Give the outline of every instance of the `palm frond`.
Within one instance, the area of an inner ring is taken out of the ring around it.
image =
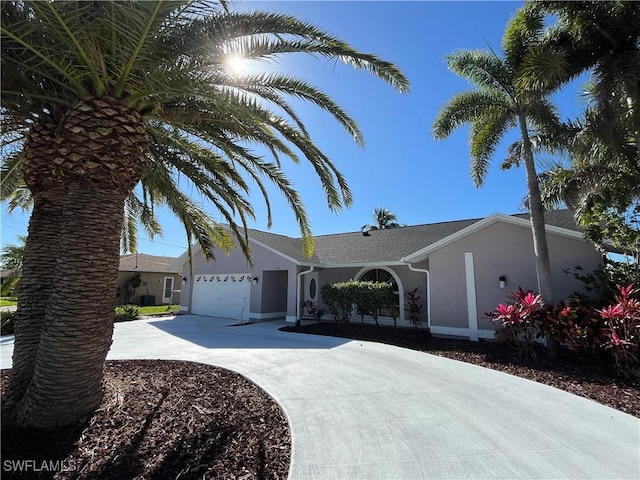
[[[514,97],[513,85],[510,73],[501,59],[494,54],[483,50],[460,50],[451,55],[446,57],[448,63],[449,69],[461,77],[466,79],[479,89],[498,92],[510,98]]]
[[[455,95],[440,109],[432,127],[433,132],[435,139],[445,139],[455,130],[463,125],[473,123],[478,118],[482,116],[486,108],[491,110],[502,109],[506,111],[510,110],[511,106],[507,98],[494,91],[473,90],[459,93]]]
[[[499,142],[507,130],[515,126],[514,118],[510,111],[499,108],[489,109],[484,110],[482,115],[478,116],[472,124],[470,135],[470,148],[472,160],[470,166],[470,171],[473,182],[478,187],[483,184],[489,168],[489,162],[495,151]]]

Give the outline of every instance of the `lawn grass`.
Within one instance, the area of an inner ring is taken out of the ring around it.
[[[0,306],[16,306],[17,304],[17,299],[13,297],[0,297]]]
[[[162,305],[158,306],[139,306],[139,315],[145,315],[161,313],[177,312],[180,306],[177,305]]]

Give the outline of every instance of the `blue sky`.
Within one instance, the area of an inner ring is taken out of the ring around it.
[[[236,8],[265,10],[293,14],[345,40],[357,49],[378,55],[397,64],[411,81],[411,93],[402,95],[372,76],[326,60],[292,57],[264,68],[276,69],[300,76],[330,94],[358,123],[365,137],[366,148],[359,148],[329,115],[309,105],[295,104],[317,145],[335,162],[348,181],[355,197],[352,207],[335,214],[328,209],[317,178],[307,165],[284,164],[284,169],[301,194],[316,235],[359,230],[362,225],[373,222],[373,208],[385,207],[396,214],[400,223],[411,225],[486,216],[496,212],[519,213],[526,192],[524,170],[501,171],[498,167],[513,136],[507,136],[497,152],[483,188],[475,188],[469,174],[468,130],[460,129],[444,141],[434,141],[430,128],[440,107],[456,93],[469,88],[468,84],[447,69],[445,56],[459,49],[484,49],[489,45],[498,52],[506,24],[522,2],[448,1],[377,2],[373,1],[346,2],[260,1],[256,2],[236,2]],[[153,243],[141,232],[138,252],[158,255],[178,256],[186,250],[187,241],[180,223],[167,212],[158,211],[164,234]],[[275,191],[270,194],[274,216],[271,232],[299,237],[297,224],[285,201]],[[3,204],[1,244],[17,243],[17,236],[26,233],[28,214],[18,212],[8,215]],[[574,92],[564,92],[555,99],[562,115],[574,115],[581,105]],[[266,215],[260,193],[252,195],[257,217],[250,227],[267,231]],[[209,210],[214,219],[221,220],[215,211]]]

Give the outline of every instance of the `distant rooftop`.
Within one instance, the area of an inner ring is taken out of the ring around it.
[[[119,271],[144,272],[177,273],[181,273],[181,267],[177,263],[178,257],[156,256],[140,253],[119,256],[120,258]]]

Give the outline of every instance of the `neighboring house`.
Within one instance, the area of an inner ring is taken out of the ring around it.
[[[142,305],[178,304],[180,300],[180,289],[182,285],[182,268],[176,257],[155,256],[139,253],[121,256],[118,277],[118,289],[117,304],[121,305],[127,303]],[[139,286],[132,288],[131,280],[139,273]]]
[[[287,322],[294,322],[302,316],[300,303],[308,299],[321,305],[320,288],[324,284],[352,279],[391,281],[397,290],[400,313],[399,326],[410,326],[405,314],[403,292],[417,288],[425,307],[421,325],[435,334],[460,336],[472,339],[493,338],[493,326],[483,312],[494,310],[517,287],[539,291],[530,222],[527,214],[508,215],[495,214],[486,218],[446,222],[372,231],[319,236],[315,238],[315,252],[311,258],[303,257],[301,239],[254,230],[249,231],[254,266],[250,267],[238,248],[228,256],[216,250],[216,261],[207,263],[200,252],[194,253],[192,271],[185,253],[181,258],[185,273],[180,312],[237,319],[241,321],[285,318]],[[582,289],[582,283],[563,271],[579,265],[588,273],[601,264],[601,254],[584,239],[568,210],[546,212],[547,235],[556,301]],[[386,318],[381,323],[392,324],[392,318]]]

